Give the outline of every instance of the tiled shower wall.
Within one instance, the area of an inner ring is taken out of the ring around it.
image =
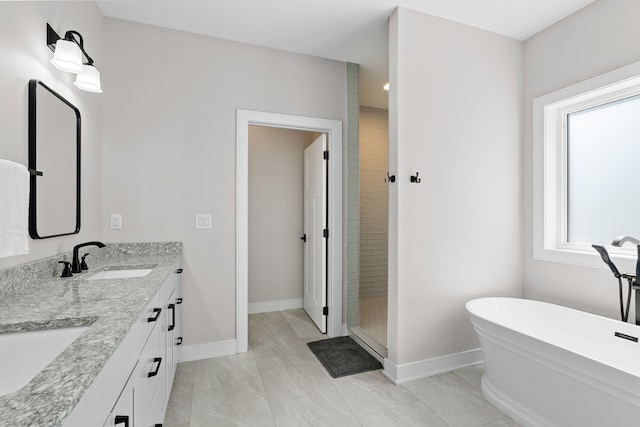
[[[360,298],[368,298],[386,296],[388,287],[388,184],[384,181],[388,168],[388,110],[360,107],[360,250],[359,273],[359,292]]]
[[[358,326],[359,302],[358,282],[359,278],[359,222],[360,212],[359,204],[360,200],[359,191],[359,71],[359,64],[347,63],[348,132],[345,160],[347,165],[346,179],[347,179],[346,197],[347,218],[346,222],[347,234],[346,238],[347,276],[347,325],[351,327]]]

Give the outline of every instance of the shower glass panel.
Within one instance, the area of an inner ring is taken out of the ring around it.
[[[348,334],[381,362],[388,354],[387,335],[388,253],[388,185],[385,181],[388,168],[388,110],[360,106],[359,77],[359,64],[347,63],[347,84],[348,116],[346,161],[346,202],[347,316]]]
[[[386,356],[387,348],[387,312],[388,290],[388,212],[389,208],[388,185],[385,180],[388,169],[388,111],[376,108],[360,107],[359,139],[360,153],[359,159],[360,183],[359,282],[358,299],[358,327],[353,330],[356,335],[382,356]]]

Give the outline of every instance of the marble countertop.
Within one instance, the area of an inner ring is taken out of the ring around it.
[[[13,393],[0,397],[0,426],[60,426],[82,397],[167,277],[180,265],[182,254],[182,243],[109,244],[103,249],[84,247],[80,253],[90,252],[88,272],[76,274],[69,278],[58,278],[63,267],[57,261],[71,256],[67,254],[0,271],[0,334],[66,327],[91,325],[88,329],[24,387]],[[86,280],[94,273],[115,266],[129,267],[136,265],[155,266],[148,275],[138,278],[99,280]]]

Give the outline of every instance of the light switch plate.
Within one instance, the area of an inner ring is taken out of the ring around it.
[[[122,227],[122,215],[120,214],[111,214],[110,217],[110,228],[113,229],[121,229]]]
[[[210,214],[196,214],[195,224],[195,228],[198,229],[211,229],[212,227],[212,215]]]

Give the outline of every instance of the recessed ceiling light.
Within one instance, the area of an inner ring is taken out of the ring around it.
[[[384,90],[389,91],[389,83],[386,83],[383,87]]]

